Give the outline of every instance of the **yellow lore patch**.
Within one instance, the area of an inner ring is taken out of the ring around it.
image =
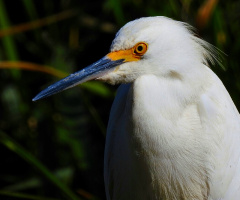
[[[129,49],[125,50],[121,50],[109,53],[108,55],[107,53],[107,57],[114,61],[117,60],[124,59],[124,63],[125,62],[137,61],[141,59],[141,58],[146,52],[148,48],[148,44],[144,42],[139,42],[141,43],[138,43],[133,47]]]

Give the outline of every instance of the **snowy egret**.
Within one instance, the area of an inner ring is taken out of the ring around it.
[[[92,65],[63,79],[42,91],[33,100],[41,99],[91,79],[98,79],[113,84],[122,84],[119,88],[111,110],[107,133],[104,164],[104,175],[107,200],[240,200],[240,116],[230,96],[222,83],[208,66],[208,62],[217,63],[217,51],[213,46],[195,36],[191,27],[185,23],[176,21],[165,17],[146,17],[128,23],[118,32],[112,44],[110,53]]]

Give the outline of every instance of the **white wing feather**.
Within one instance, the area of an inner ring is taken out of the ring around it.
[[[216,139],[211,141],[213,146],[216,145],[217,147],[215,158],[215,167],[213,172],[211,176],[211,186],[210,195],[213,200],[219,200],[217,199],[228,200],[240,200],[240,116],[231,98],[222,83],[216,75],[212,73],[213,82],[212,86],[208,89],[206,93],[201,96],[199,106],[199,112],[203,127],[209,135],[213,135],[211,137]],[[219,142],[215,145],[214,142]]]
[[[213,152],[212,155],[205,154],[209,157],[209,163],[200,164],[201,166],[205,165],[208,170],[209,182],[209,193],[208,200],[240,200],[240,116],[226,89],[216,75],[207,68],[211,76],[211,83],[209,88],[199,96],[195,103],[187,106],[182,115],[176,119],[179,127],[178,131],[182,134],[175,137],[187,137],[194,142],[194,136],[189,130],[193,130],[200,135],[195,136],[197,140],[205,140],[206,151]],[[148,195],[154,192],[150,185],[154,183],[149,180],[146,170],[155,175],[161,177],[161,164],[155,163],[155,167],[159,169],[159,172],[154,172],[150,169],[144,168],[144,157],[141,162],[134,160],[132,154],[138,154],[137,150],[131,153],[132,144],[129,140],[128,136],[137,131],[127,124],[131,119],[133,101],[141,101],[135,97],[131,97],[133,94],[131,84],[120,86],[112,108],[108,128],[105,155],[104,173],[107,198],[108,200],[129,199],[158,199],[156,195]],[[142,105],[142,112],[148,122],[153,121],[147,117],[148,110],[152,108],[159,111],[161,115],[166,113],[164,102],[174,107],[174,102],[169,102],[168,96],[169,90],[161,91],[164,98],[156,94],[161,86],[156,86],[157,82],[153,83],[153,77],[145,77],[145,81],[142,77],[145,89],[141,88],[145,94],[143,102],[148,102],[150,107],[146,108],[146,114]],[[138,137],[143,141],[142,145],[148,145],[144,143],[149,139],[149,133],[140,130],[144,135]],[[131,190],[138,191],[142,186],[142,190],[137,194],[131,194]],[[202,148],[194,150],[194,148],[189,146],[195,153],[200,152]],[[170,125],[163,124],[159,132]],[[172,161],[174,166],[179,164],[177,159]],[[143,127],[147,129],[148,124],[142,121]],[[178,111],[177,108],[171,108],[177,115]],[[158,97],[154,99],[151,97],[151,93]],[[156,148],[164,148],[163,143]],[[186,175],[188,168],[190,166],[186,166]],[[137,165],[136,170],[133,165]],[[136,118],[141,119],[140,115]],[[189,145],[186,140],[186,146]],[[197,141],[195,145],[199,145]],[[134,173],[137,177],[133,177]],[[163,180],[156,180],[160,182]]]
[[[104,177],[107,200],[109,200],[113,198],[113,179],[112,168],[114,157],[116,154],[114,151],[115,141],[116,143],[116,137],[122,136],[118,133],[121,132],[121,126],[123,126],[123,124],[119,124],[119,123],[125,112],[124,112],[127,100],[128,91],[130,87],[131,84],[122,84],[118,89],[117,94],[114,100],[111,110],[108,124],[106,142],[105,148],[104,165]],[[119,143],[121,142],[120,140]]]

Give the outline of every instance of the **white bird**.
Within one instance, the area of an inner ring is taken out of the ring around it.
[[[164,17],[146,17],[130,22],[120,29],[112,43],[110,53],[94,64],[61,80],[43,91],[32,100],[43,98],[91,79],[98,79],[113,84],[122,84],[119,88],[112,107],[107,132],[104,165],[104,175],[107,200],[240,200],[240,116],[230,96],[222,83],[208,66],[208,62],[212,63],[217,62],[217,50],[211,45],[195,36],[191,27],[185,23],[177,21]]]

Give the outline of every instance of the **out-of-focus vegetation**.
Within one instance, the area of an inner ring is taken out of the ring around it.
[[[116,87],[93,81],[51,97],[37,102],[30,101],[37,93],[50,84],[68,74],[84,67],[100,58],[106,54],[117,30],[127,22],[140,17],[149,16],[164,15],[178,20],[185,21],[197,28],[199,36],[216,46],[227,54],[223,63],[225,70],[218,66],[212,68],[222,80],[230,93],[236,105],[240,108],[240,59],[240,1],[194,0],[150,0],[146,1],[140,0],[107,0],[103,1],[97,0],[86,1],[72,0],[43,0],[39,1],[23,0],[0,0],[0,153],[1,157],[0,168],[0,199],[105,199],[103,177],[103,157],[106,126],[110,109],[114,96]]]

